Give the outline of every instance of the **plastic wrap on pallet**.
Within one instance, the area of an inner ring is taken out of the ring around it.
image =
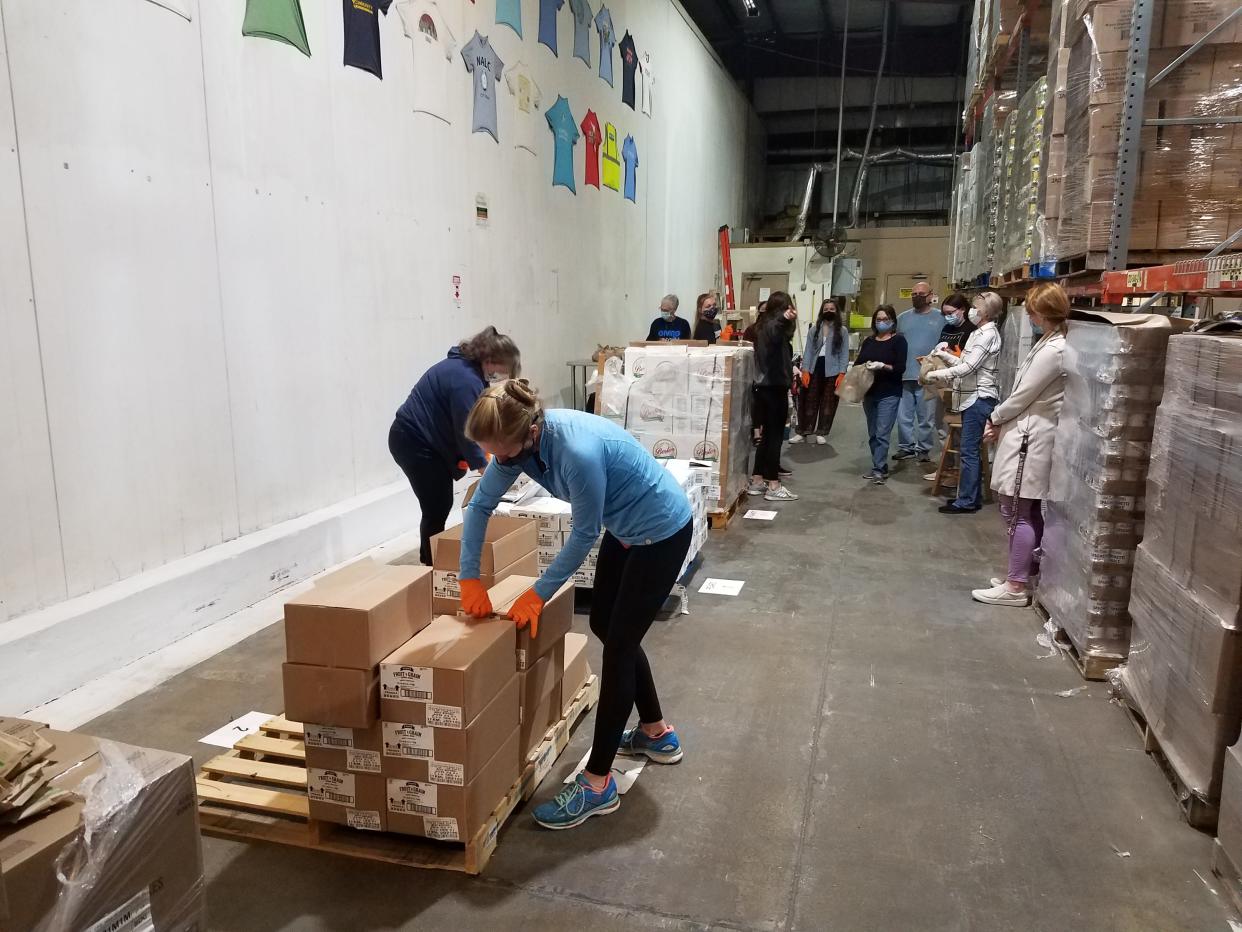
[[[1007,113],[1001,125],[996,185],[996,211],[995,242],[993,252],[993,274],[1000,276],[1014,268],[1013,261],[1014,245],[1012,241],[1016,236],[1014,216],[1018,209],[1017,204],[1021,194],[1018,183],[1021,174],[1017,164],[1019,149],[1018,109],[1014,109]]]
[[[1242,748],[1235,745],[1227,749],[1223,764],[1222,785],[1217,832],[1217,839],[1221,849],[1228,858],[1233,871],[1237,872],[1242,864]]]
[[[1045,147],[1044,121],[1048,96],[1047,77],[1040,77],[1023,96],[1016,109],[1006,117],[1000,169],[1000,188],[996,253],[996,272],[1008,272],[1029,265],[1039,265],[1044,259],[1043,239],[1045,228],[1041,204],[1045,173],[1044,159]]]

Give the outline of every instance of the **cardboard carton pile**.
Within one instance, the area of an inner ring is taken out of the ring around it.
[[[1122,691],[1146,718],[1170,764],[1192,792],[1210,803],[1220,799],[1226,748],[1238,739],[1242,710],[1242,337],[1191,333],[1170,339],[1164,398],[1157,413],[1147,489],[1147,527],[1136,557],[1130,611],[1134,621],[1130,657],[1119,678]]]
[[[1048,81],[1042,76],[1029,89],[1006,119],[999,183],[1001,191],[998,209],[997,243],[993,271],[999,274],[1044,261],[1053,244],[1046,234],[1046,221],[1042,214],[1042,193],[1046,177],[1045,166],[1046,146],[1045,123],[1048,101]]]
[[[38,749],[45,792],[64,794],[55,805],[0,828],[0,932],[58,932],[69,929],[195,929],[204,923],[204,883],[192,760],[186,756],[100,740],[75,733],[60,732],[22,719],[0,718],[0,744],[6,747],[20,742]]]
[[[606,361],[602,388],[597,394],[597,413],[623,426],[658,460],[689,459],[709,465],[709,481],[702,487],[708,511],[727,510],[744,491],[749,477],[749,460],[752,450],[749,404],[754,364],[752,347],[727,345],[701,347],[672,344],[630,346],[623,361],[613,358]]]
[[[1217,831],[1217,839],[1220,851],[1228,857],[1233,874],[1238,872],[1238,865],[1242,864],[1242,748],[1236,745],[1228,748],[1224,757],[1222,784]]]
[[[957,221],[955,227],[954,276],[957,281],[971,280],[991,272],[996,266],[1001,187],[1001,165],[1005,149],[1005,110],[999,108],[996,99],[992,97],[984,106],[978,125],[978,137],[974,146],[965,157],[962,179],[965,186],[958,193]]]
[[[487,589],[513,575],[534,576],[538,574],[537,550],[538,538],[535,521],[530,518],[496,514],[488,523],[480,565],[480,580]],[[458,582],[463,526],[459,524],[435,536],[432,542],[434,612],[438,614],[454,614],[460,610],[460,590]]]
[[[1055,440],[1050,499],[1046,503],[1045,528],[1038,596],[1053,621],[1067,633],[1081,657],[1124,659],[1130,644],[1130,589],[1136,547],[1142,537],[1145,490],[1155,416],[1162,392],[1165,353],[1171,331],[1169,319],[1155,315],[1097,315],[1099,322],[1071,321],[1065,355],[1065,393]]]

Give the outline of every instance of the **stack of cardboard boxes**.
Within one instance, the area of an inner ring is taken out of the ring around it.
[[[538,574],[538,533],[533,519],[497,514],[489,522],[485,534],[485,543],[480,563],[480,581],[488,588],[514,575],[533,576]],[[463,525],[458,525],[434,537],[432,543],[434,610],[437,614],[454,614],[460,610],[460,590],[458,582]]]
[[[1171,766],[1192,793],[1210,804],[1220,798],[1227,747],[1237,740],[1242,719],[1242,336],[1196,334],[1173,337],[1169,344],[1165,394],[1157,415],[1147,490],[1146,530],[1136,558],[1130,612],[1133,617],[1133,637],[1129,660],[1119,676],[1122,691],[1145,717]],[[1225,807],[1222,800],[1222,843],[1224,839]]]
[[[1048,82],[1041,76],[1022,97],[1017,108],[1006,119],[1000,182],[1002,189],[999,208],[997,253],[994,272],[1003,273],[1018,269],[1028,264],[1038,265],[1046,259],[1045,222],[1042,212],[1043,190],[1046,178],[1045,165],[1046,146],[1045,123],[1048,101]]]
[[[1067,43],[1071,0],[1053,0],[1050,7],[1049,58],[1046,77],[1047,97],[1044,124],[1044,169],[1040,197],[1039,212],[1043,220],[1044,251],[1045,257],[1056,257],[1059,253],[1059,228],[1066,161],[1066,115],[1070,49]]]

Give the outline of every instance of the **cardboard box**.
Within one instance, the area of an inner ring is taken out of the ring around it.
[[[326,584],[319,584],[285,605],[285,628],[287,659],[290,663],[369,670],[396,647],[407,640],[428,623],[431,617],[431,570],[420,566],[392,566],[375,564],[375,572],[357,579],[351,573]]]
[[[561,720],[563,716],[561,708],[561,682],[558,678],[549,693],[543,696],[530,708],[524,711],[524,717],[521,728],[520,747],[523,762],[529,761],[546,736],[549,728]]]
[[[568,707],[587,680],[590,674],[590,669],[587,657],[587,635],[571,632],[565,636],[565,654],[563,684],[563,710],[567,711]]]
[[[383,766],[385,776],[446,785],[464,786],[477,775],[519,723],[519,677],[515,673],[491,701],[464,729],[450,729],[391,722],[383,722]]]
[[[374,669],[361,670],[343,667],[325,667],[292,663],[284,663],[283,668],[285,715],[293,720],[358,729],[370,728],[378,718],[379,689],[377,676]]]
[[[57,917],[56,929],[112,928],[95,923],[122,921],[127,914],[149,916],[155,930],[202,928],[204,921],[204,886],[193,761],[182,755],[107,741],[103,750],[97,740],[84,735],[46,730],[44,735],[57,746],[49,757],[59,774],[53,784],[89,797],[101,788],[85,781],[93,777],[116,781],[119,767],[142,785],[127,806],[108,820],[109,844],[96,847],[94,859],[78,867],[76,901],[66,914]],[[21,826],[0,829],[0,850],[7,914],[0,914],[0,932],[26,932],[37,927],[56,905],[60,888],[55,863],[64,848],[82,834],[85,802],[78,800],[51,810]],[[6,719],[0,727],[12,727],[20,720]]]
[[[562,638],[571,630],[574,612],[574,582],[570,579],[544,605],[540,618],[537,637],[532,637],[529,626],[517,631],[516,657],[518,671],[529,669],[537,659],[550,652],[560,644]],[[504,614],[520,596],[538,581],[535,577],[515,575],[494,586],[489,593],[496,614]]]
[[[498,571],[533,553],[538,547],[538,528],[532,520],[494,515],[488,523],[480,556],[480,574],[495,575]],[[458,571],[460,567],[462,535],[465,525],[459,525],[432,537],[433,569]]]
[[[460,596],[456,569],[435,569],[434,574],[435,597],[433,599],[433,609],[436,615],[450,615],[458,613],[461,609]],[[537,548],[512,564],[494,573],[480,573],[480,582],[488,589],[514,575],[535,576],[539,571]]]
[[[514,671],[513,660],[516,642],[514,624],[507,619],[474,620],[456,616],[440,616],[415,637],[384,659],[380,666],[380,688],[383,721],[462,729],[478,715],[508,681]]]
[[[518,745],[520,732],[515,728],[474,779],[464,787],[451,786],[391,778],[387,780],[387,827],[389,831],[449,841],[469,841],[478,831],[516,783],[520,774]]]
[[[307,773],[307,790],[309,814],[311,818],[369,831],[387,831],[387,817],[385,795],[385,778],[381,776],[308,768]]]
[[[520,747],[523,760],[527,759],[545,735],[548,728],[561,718],[561,710],[555,699],[563,673],[564,655],[564,640],[560,646],[537,660],[531,668],[518,674],[521,685],[521,724]]]
[[[368,729],[358,729],[306,723],[304,741],[306,766],[324,770],[341,771],[377,775],[382,774],[382,726],[378,721]]]
[[[1234,871],[1238,871],[1242,861],[1242,749],[1237,744],[1228,748],[1225,755],[1217,832],[1218,843],[1230,860],[1230,864]]]

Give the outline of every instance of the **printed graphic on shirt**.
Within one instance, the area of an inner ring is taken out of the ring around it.
[[[639,159],[636,145],[632,136],[627,136],[624,141],[622,151],[625,167],[624,197],[636,203],[637,169],[639,165]]]
[[[604,143],[602,154],[602,181],[604,186],[616,191],[620,190],[621,175],[620,156],[618,148],[616,127],[611,123],[605,124]]]
[[[565,0],[539,0],[540,11],[539,16],[539,27],[538,42],[548,47],[554,55],[558,55],[557,36],[557,14],[564,5]]]
[[[291,45],[307,56],[311,55],[299,0],[248,0],[242,28],[242,36],[264,38]]]
[[[553,186],[563,186],[576,194],[575,178],[573,168],[572,151],[580,136],[576,122],[567,100],[562,96],[558,96],[557,100],[546,114],[547,123],[553,133],[555,142],[553,180]]]
[[[519,37],[523,37],[521,10],[521,0],[496,0],[496,23],[510,26]]]
[[[602,139],[601,128],[597,116],[592,109],[588,111],[581,124],[581,130],[586,143],[585,148],[585,184],[600,189],[600,177],[599,162]]]
[[[623,88],[622,95],[623,103],[633,109],[635,108],[635,75],[638,64],[638,58],[634,42],[628,30],[618,45],[621,55],[623,71]]]
[[[652,116],[652,101],[653,87],[655,79],[649,53],[644,51],[640,65],[640,91],[639,95],[641,112],[650,117]]]
[[[188,21],[192,21],[192,17],[190,9],[188,5],[188,0],[149,0],[155,5],[170,11],[180,16]]]
[[[573,56],[583,61],[589,68],[591,64],[590,55],[590,33],[594,15],[588,0],[569,0],[570,8],[573,15],[574,29],[574,45]]]
[[[599,76],[611,86],[614,86],[613,69],[613,50],[616,44],[616,39],[610,12],[606,7],[602,6],[595,18],[595,26],[599,36],[600,43]]]
[[[542,106],[541,91],[524,62],[505,70],[505,79],[508,90],[514,101],[516,113],[513,128],[516,148],[524,149],[533,154],[537,154],[535,134],[538,123],[533,116]]]
[[[436,0],[398,0],[396,7],[402,20],[404,33],[413,43],[414,86],[414,111],[431,115],[447,123],[451,123],[448,91],[453,77],[452,60],[458,44]]]
[[[504,64],[491,46],[487,38],[482,36],[476,31],[470,41],[462,50],[462,55],[467,71],[473,75],[473,121],[472,132],[488,132],[498,143],[496,92],[496,86],[503,72]]]
[[[393,0],[342,0],[344,27],[344,65],[367,71],[382,79],[378,13],[386,15]]]

